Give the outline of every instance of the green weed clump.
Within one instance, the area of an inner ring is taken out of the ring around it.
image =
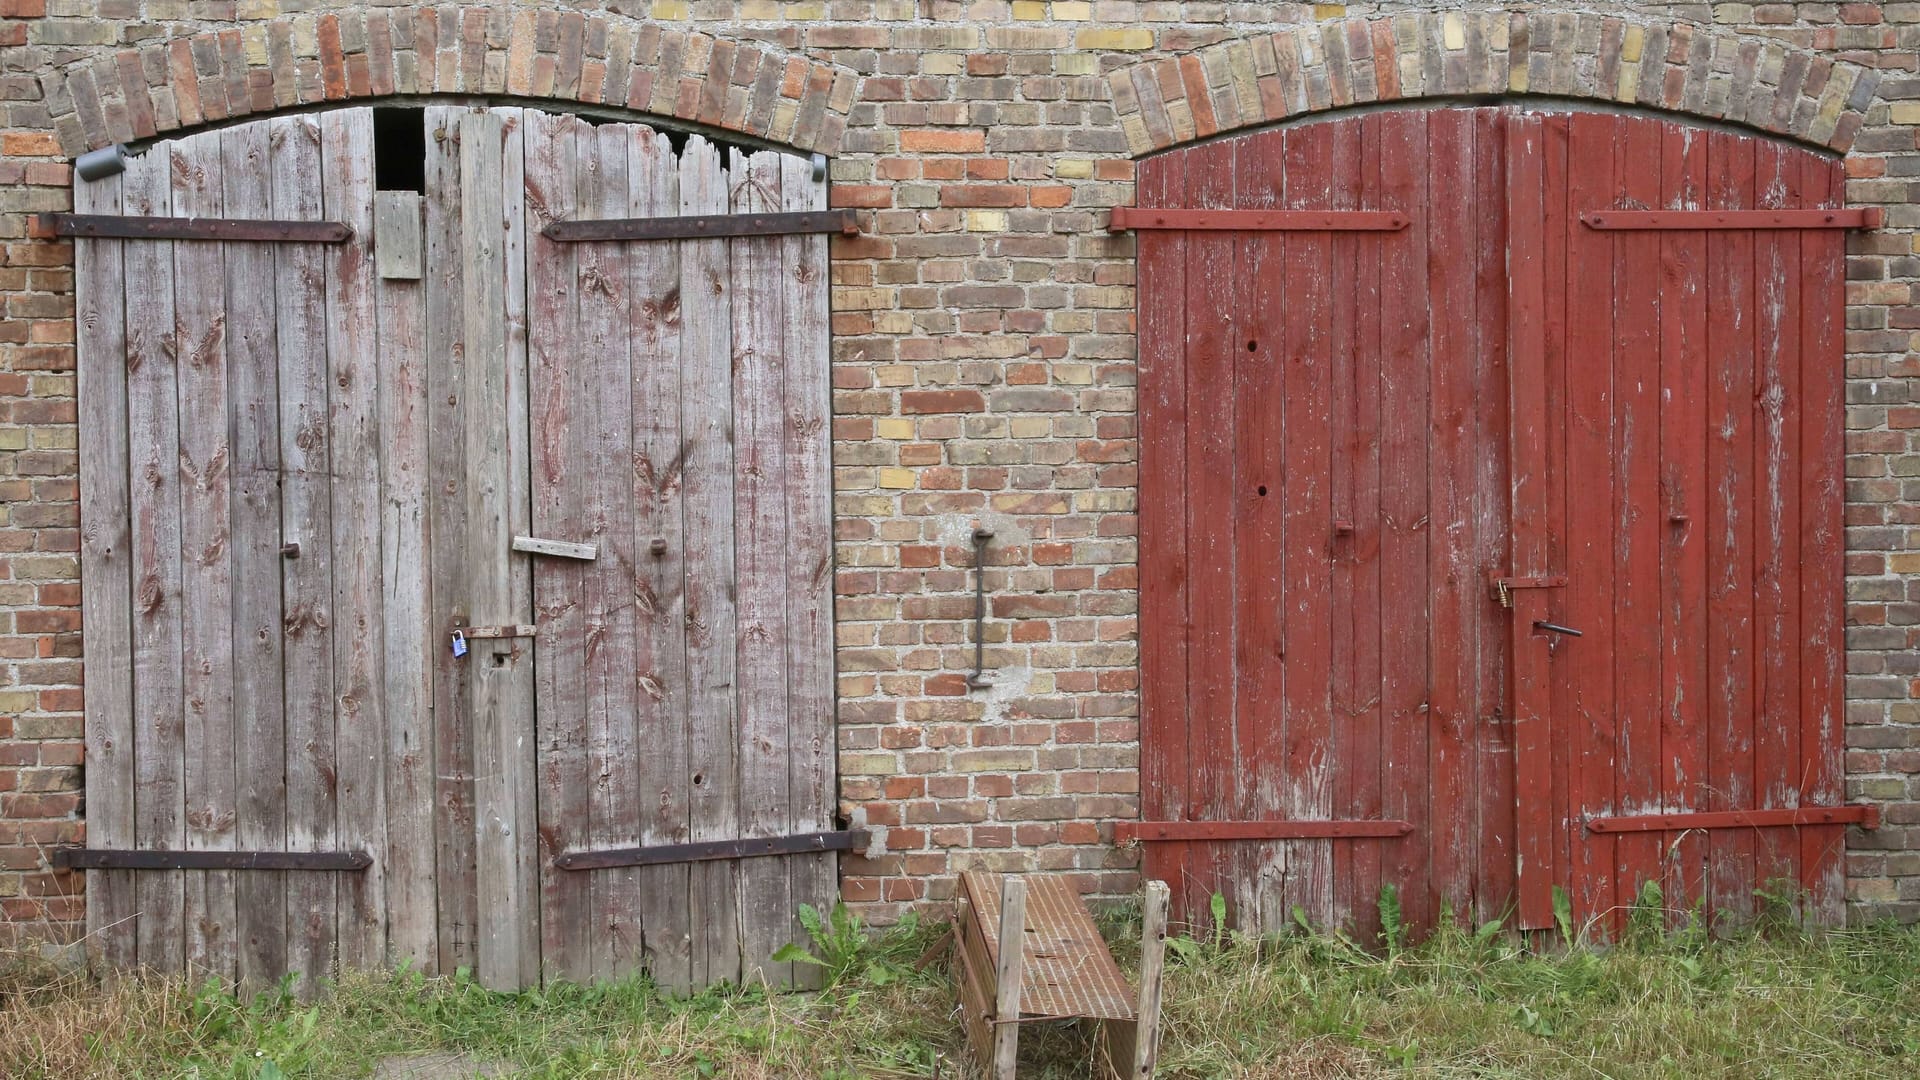
[[[1565,916],[1556,932],[1522,939],[1493,922],[1472,928],[1453,919],[1416,944],[1393,891],[1382,892],[1380,941],[1362,943],[1297,916],[1289,934],[1248,936],[1230,930],[1221,903],[1210,922],[1170,942],[1161,1076],[1177,1080],[1349,1077],[1868,1078],[1920,1077],[1920,929],[1885,926],[1805,934],[1785,917],[1739,937],[1713,938],[1697,919],[1664,911],[1657,893],[1641,896],[1612,947],[1592,947]],[[488,992],[463,974],[431,979],[412,971],[346,977],[313,1003],[278,988],[243,999],[218,986],[177,979],[119,978],[103,984],[32,960],[0,956],[0,1076],[25,1080],[122,1077],[250,1080],[371,1076],[381,1061],[437,1053],[452,1062],[442,1076],[879,1080],[969,1076],[949,975],[940,963],[918,965],[945,928],[911,922],[875,934],[843,910],[805,914],[809,942],[779,955],[826,984],[806,994],[728,987],[674,1000],[641,978],[595,986],[560,985],[516,994]],[[1090,1077],[1087,1039],[1051,1024],[1023,1026],[1022,1077]],[[1111,912],[1102,919],[1124,961],[1137,938],[1137,924]]]

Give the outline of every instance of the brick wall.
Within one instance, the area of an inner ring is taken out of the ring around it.
[[[1849,795],[1883,802],[1886,826],[1854,838],[1850,888],[1859,913],[1920,917],[1920,414],[1914,334],[1920,327],[1920,209],[1908,203],[1920,171],[1920,3],[1592,4],[1508,14],[1487,3],[1253,4],[1059,0],[664,0],[462,11],[300,0],[0,0],[0,299],[0,493],[0,901],[5,919],[57,937],[76,932],[77,884],[47,870],[40,847],[80,839],[78,662],[70,249],[24,238],[27,213],[67,207],[70,154],[111,138],[187,126],[216,99],[231,113],[374,95],[393,89],[501,90],[633,105],[698,121],[836,148],[833,203],[865,212],[866,233],[834,247],[841,784],[848,808],[885,833],[884,849],[846,862],[846,894],[883,918],[903,903],[950,896],[952,871],[975,865],[1074,871],[1091,892],[1130,890],[1134,855],[1103,843],[1107,821],[1137,812],[1131,241],[1104,233],[1105,208],[1131,201],[1132,155],[1183,138],[1371,97],[1513,91],[1634,100],[1721,115],[1847,150],[1851,200],[1888,207],[1888,228],[1856,238],[1849,266]],[[970,691],[971,529],[993,527],[987,657],[994,685]],[[1276,30],[1305,48],[1297,90],[1267,102],[1260,40],[1281,55]],[[702,79],[746,53],[755,56],[752,78]],[[789,115],[754,89],[777,68]],[[809,92],[822,101],[811,127],[800,121]]]

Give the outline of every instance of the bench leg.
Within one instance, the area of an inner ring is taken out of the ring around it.
[[[993,1076],[997,1080],[1015,1080],[1016,1074],[1020,1011],[1020,998],[1024,966],[1026,884],[1023,877],[1009,876],[1003,880],[1000,909],[999,954],[996,975],[996,990]]]

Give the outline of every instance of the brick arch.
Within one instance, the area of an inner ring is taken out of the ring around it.
[[[43,77],[44,93],[60,145],[67,154],[280,110],[397,96],[436,94],[495,95],[631,110],[741,134],[808,151],[837,151],[859,80],[854,71],[752,42],[734,42],[612,14],[474,5],[422,5],[295,14],[224,30],[166,39],[79,62]]]
[[[1842,153],[1852,146],[1878,85],[1879,72],[1770,38],[1732,34],[1706,25],[1629,16],[1521,11],[1465,12],[1451,11],[1340,19],[1221,42],[1181,55],[1157,58],[1117,69],[1109,74],[1115,106],[1133,154],[1140,156],[1225,132],[1272,124],[1292,117],[1355,105],[1435,97],[1524,94],[1632,104],[1744,125]]]

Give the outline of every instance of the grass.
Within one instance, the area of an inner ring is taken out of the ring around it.
[[[1494,928],[1448,930],[1419,945],[1367,951],[1338,935],[1301,934],[1257,940],[1212,932],[1174,942],[1169,959],[1163,1075],[1169,1078],[1418,1077],[1613,1078],[1915,1077],[1920,1065],[1920,929],[1883,927],[1806,934],[1783,928],[1722,941],[1638,917],[1623,943],[1605,950],[1558,946],[1530,951]],[[849,1078],[967,1076],[951,992],[938,965],[923,974],[911,966],[936,928],[910,927],[871,937],[830,921],[816,937],[815,953],[835,981],[815,995],[726,990],[671,1001],[641,981],[498,995],[460,977],[427,980],[416,973],[349,977],[315,1005],[267,992],[249,1002],[177,979],[118,979],[105,985],[23,958],[0,966],[0,1077],[250,1078],[366,1076],[381,1056],[457,1050],[516,1077]],[[1023,1033],[1023,1077],[1088,1077],[1087,1044],[1072,1031],[1031,1024]]]

